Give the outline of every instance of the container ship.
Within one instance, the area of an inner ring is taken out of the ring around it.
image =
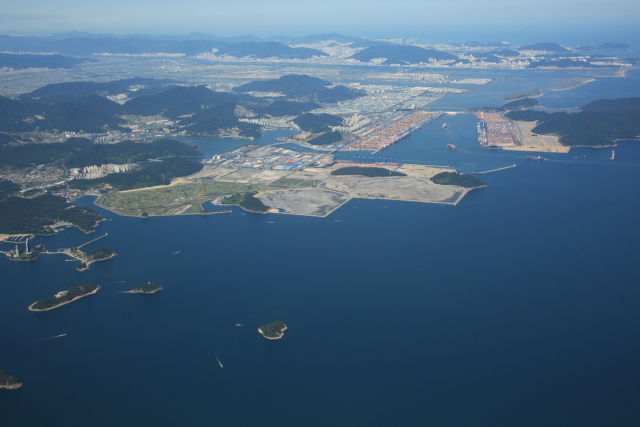
[[[452,150],[454,151],[456,150],[456,146],[452,144],[447,144],[447,147]]]
[[[541,156],[526,156],[526,159],[531,160],[535,160],[542,161],[546,159]]]

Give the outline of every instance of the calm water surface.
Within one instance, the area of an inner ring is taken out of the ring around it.
[[[479,176],[489,187],[472,191],[456,206],[355,199],[326,218],[250,214],[234,208],[232,214],[141,219],[117,216],[94,206],[90,197],[76,203],[93,207],[106,219],[91,236],[74,229],[36,240],[51,249],[81,244],[107,232],[108,237],[86,247],[87,251],[106,245],[119,255],[80,274],[63,256],[49,255],[29,263],[14,263],[0,257],[0,368],[24,381],[21,390],[0,392],[2,426],[50,425],[53,419],[66,426],[156,425],[161,426],[399,425],[472,426],[635,426],[640,418],[640,340],[640,274],[637,270],[640,205],[640,144],[627,141],[616,147],[616,161],[609,161],[610,149],[572,149],[569,154],[545,154],[546,162],[527,161],[522,153],[483,150],[477,143],[474,116],[445,116],[379,154],[402,161],[453,166],[465,171],[484,170],[515,164],[515,168]],[[52,311],[32,314],[27,305],[81,283],[96,283],[103,287],[98,293]],[[289,326],[282,341],[266,341],[255,329],[279,318]],[[147,281],[158,281],[165,289],[154,295],[121,294]],[[244,142],[227,140],[209,142],[209,154]],[[459,147],[455,153],[445,148],[452,140]]]

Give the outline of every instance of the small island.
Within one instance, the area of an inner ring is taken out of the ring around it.
[[[90,264],[97,261],[101,261],[109,259],[116,255],[113,251],[107,248],[100,248],[93,251],[84,254],[84,261],[75,268],[79,271],[84,271],[88,269]]]
[[[258,328],[258,332],[263,335],[267,339],[273,340],[277,339],[281,339],[283,336],[283,332],[288,328],[283,322],[279,321],[274,322]]]
[[[0,371],[0,389],[4,388],[9,389],[16,389],[21,387],[22,383],[14,377],[3,371]]]
[[[100,286],[93,284],[87,284],[85,285],[79,285],[71,287],[68,291],[63,291],[59,293],[53,298],[37,301],[28,307],[30,311],[45,311],[53,309],[65,304],[67,304],[85,296],[95,294],[100,288]]]
[[[482,181],[476,178],[469,175],[465,175],[454,172],[442,172],[431,177],[431,181],[437,184],[442,185],[454,185],[465,188],[476,188],[481,187],[486,185]]]
[[[147,283],[142,285],[136,288],[129,291],[124,292],[126,293],[137,293],[152,294],[161,290],[162,288],[159,284],[150,282]]]

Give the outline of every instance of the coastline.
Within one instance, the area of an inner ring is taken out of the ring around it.
[[[280,330],[280,336],[276,337],[268,337],[264,335],[263,331],[259,328],[257,329],[260,334],[266,339],[271,340],[275,340],[283,338],[284,332],[286,329],[287,331],[287,326],[284,327],[284,328]]]
[[[72,302],[76,300],[89,295],[94,294],[102,287],[98,285],[96,289],[93,291],[88,293],[81,296],[76,297],[71,300],[64,302],[52,307],[44,309],[37,309],[31,308],[38,302],[36,302],[32,304],[27,308],[31,311],[36,312],[48,311],[57,308],[61,306]]]
[[[80,272],[88,270],[89,267],[91,263],[107,260],[117,255],[116,253],[112,253],[110,256],[105,258],[88,261],[84,261],[80,260],[85,264],[85,267],[80,269],[76,268],[76,270]]]

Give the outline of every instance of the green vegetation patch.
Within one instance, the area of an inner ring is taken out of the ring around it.
[[[400,176],[407,176],[406,174],[399,172],[390,170],[385,168],[373,167],[362,167],[355,166],[351,167],[346,167],[335,170],[330,173],[334,176],[353,175],[358,175],[368,177],[377,177]]]
[[[283,332],[287,327],[283,322],[279,320],[261,327],[259,329],[262,333],[264,337],[274,339],[280,338],[283,336]]]
[[[75,299],[91,293],[97,290],[98,286],[94,284],[88,284],[84,285],[79,285],[71,287],[65,294],[58,297],[42,300],[35,303],[30,306],[30,309],[38,311],[51,309],[66,303],[70,302]]]
[[[94,250],[85,254],[86,257],[88,261],[97,261],[107,259],[115,254],[114,253],[113,251],[107,248],[100,248],[95,250]]]
[[[308,141],[309,144],[316,145],[326,145],[333,144],[339,142],[343,140],[342,134],[336,130],[332,132],[327,132],[323,134]]]
[[[21,186],[10,181],[6,180],[0,180],[0,200],[1,200],[20,190]]]
[[[269,185],[270,188],[293,188],[298,186],[307,180],[302,179],[288,178],[282,178],[270,184]]]
[[[269,206],[265,205],[261,200],[253,196],[257,193],[255,192],[248,192],[227,197],[220,202],[222,204],[237,205],[244,209],[248,211],[253,212],[263,213],[268,211]]]
[[[224,182],[209,180],[204,180],[163,188],[151,189],[132,192],[106,194],[98,203],[122,214],[139,215],[145,213],[152,215],[158,215],[165,214],[187,204],[195,205],[225,195],[249,191],[249,185],[240,183]]]
[[[505,102],[506,101],[511,101],[519,99],[524,98],[538,97],[543,95],[542,91],[538,89],[532,89],[530,90],[521,91],[513,93],[512,93],[504,97]]]
[[[442,172],[432,177],[431,181],[437,184],[444,185],[454,185],[466,188],[474,188],[486,185],[482,181],[472,176],[459,174],[456,172]]]
[[[86,232],[91,231],[100,218],[96,212],[89,208],[70,205],[63,197],[46,194],[30,199],[26,199],[14,196],[9,197],[4,200],[0,201],[0,233],[15,234],[51,234],[54,232],[44,226],[52,225],[58,220],[72,223]]]

